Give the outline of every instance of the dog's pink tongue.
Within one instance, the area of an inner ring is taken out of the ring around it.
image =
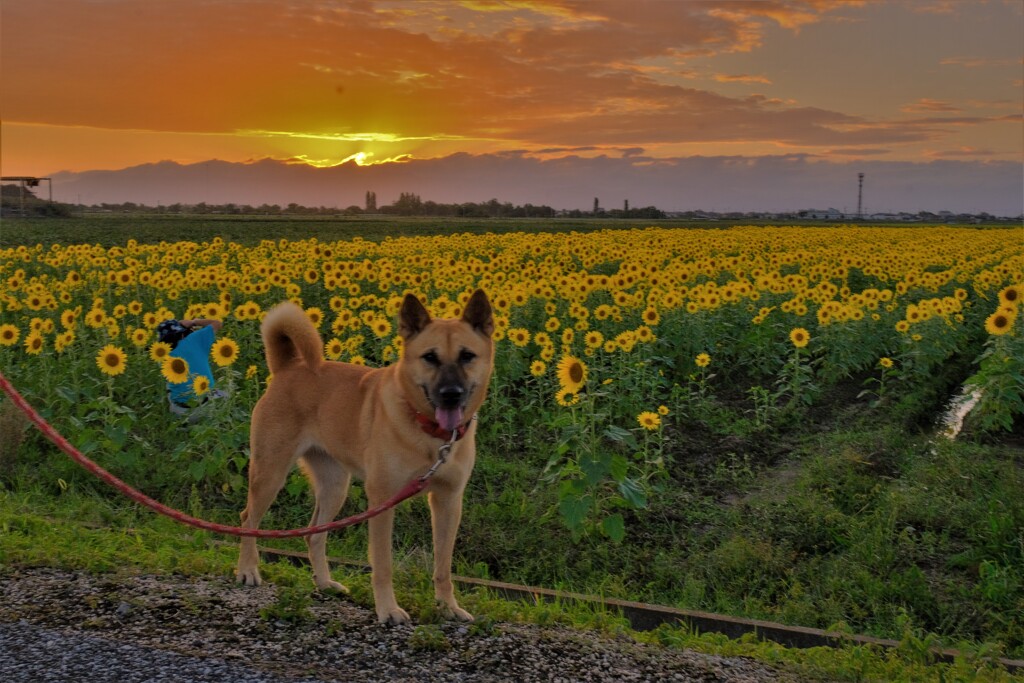
[[[463,421],[463,411],[461,407],[449,408],[437,407],[435,411],[435,420],[441,428],[450,432],[454,432]]]

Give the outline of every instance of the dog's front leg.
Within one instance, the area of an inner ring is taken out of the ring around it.
[[[435,598],[447,612],[448,617],[464,621],[473,621],[475,617],[460,607],[455,597],[451,571],[453,553],[456,536],[461,522],[463,487],[453,488],[439,483],[427,494],[431,511],[434,548],[434,576]]]
[[[394,510],[388,510],[369,520],[369,557],[372,573],[371,580],[376,611],[379,622],[391,624],[404,624],[411,620],[407,612],[398,606],[393,587],[392,552],[392,535],[394,516]],[[371,506],[379,503],[370,498]]]

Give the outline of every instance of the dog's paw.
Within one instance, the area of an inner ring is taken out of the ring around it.
[[[318,590],[324,593],[332,595],[350,595],[350,590],[345,585],[333,580],[329,580],[321,581],[317,580],[316,585]]]
[[[448,620],[455,620],[465,622],[471,622],[475,621],[474,616],[457,605],[455,606],[443,606],[442,610]]]
[[[258,569],[256,568],[242,570],[241,568],[236,571],[237,582],[243,585],[250,586],[258,586],[262,584],[262,580]]]
[[[377,610],[378,621],[382,624],[389,625],[403,625],[411,622],[411,618],[407,612],[399,607],[397,606],[390,609]]]

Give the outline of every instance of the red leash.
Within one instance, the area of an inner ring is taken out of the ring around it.
[[[439,459],[427,473],[412,480],[396,494],[383,503],[356,515],[317,526],[286,530],[266,530],[252,529],[215,523],[193,517],[169,507],[141,493],[93,462],[85,456],[42,418],[14,388],[4,375],[0,372],[0,387],[48,439],[81,466],[131,499],[159,513],[185,524],[208,531],[237,536],[276,538],[309,536],[358,524],[394,507],[403,501],[423,491],[439,465],[443,463],[454,439],[443,445],[439,451]]]

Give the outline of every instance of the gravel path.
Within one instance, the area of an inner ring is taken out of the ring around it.
[[[30,683],[86,681],[224,683],[277,683],[287,681],[391,682],[424,681],[540,682],[557,681],[797,681],[796,677],[748,659],[719,657],[640,644],[631,640],[564,628],[505,623],[478,626],[459,624],[389,627],[378,625],[372,612],[344,600],[316,595],[301,621],[260,616],[262,610],[277,603],[277,587],[239,588],[230,579],[140,576],[120,577],[50,569],[8,570],[0,575],[0,680]]]

